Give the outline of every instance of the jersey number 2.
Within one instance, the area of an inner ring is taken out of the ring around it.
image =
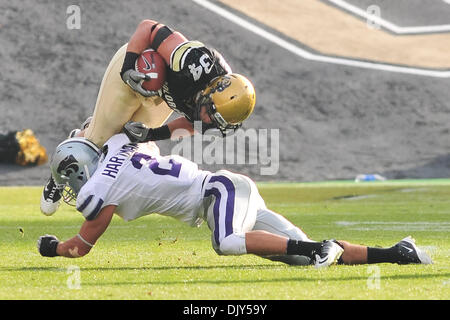
[[[131,159],[132,165],[137,169],[141,169],[145,163],[153,173],[159,175],[169,175],[178,178],[180,173],[181,167],[181,163],[175,161],[175,160],[171,159],[166,163],[160,163],[154,158],[146,154],[140,153],[135,153]]]

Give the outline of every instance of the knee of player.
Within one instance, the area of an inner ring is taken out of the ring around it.
[[[233,233],[224,238],[220,243],[219,250],[220,248],[220,254],[227,255],[240,255],[245,254],[247,253],[245,239],[245,235],[237,234]]]

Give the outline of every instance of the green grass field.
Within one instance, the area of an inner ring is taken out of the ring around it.
[[[315,240],[334,238],[372,246],[391,246],[406,236],[413,235],[418,246],[427,250],[434,261],[433,265],[401,265],[388,264],[353,266],[334,266],[319,270],[312,267],[294,267],[252,256],[218,256],[211,247],[209,230],[205,224],[198,228],[192,228],[170,218],[154,215],[126,223],[118,217],[114,217],[111,225],[88,256],[80,259],[44,258],[37,253],[36,242],[40,235],[53,234],[63,241],[75,235],[83,221],[82,216],[66,204],[52,217],[43,216],[39,210],[40,187],[0,187],[0,299],[188,299],[251,299],[279,300],[296,299],[450,299],[450,180],[426,180],[359,183],[349,182],[310,183],[260,183],[259,187],[268,207],[282,214],[297,225]]]

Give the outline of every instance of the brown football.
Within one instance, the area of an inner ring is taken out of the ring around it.
[[[162,86],[165,81],[166,75],[166,64],[164,60],[159,53],[152,49],[147,49],[136,59],[135,66],[136,71],[147,74],[152,78],[149,80],[142,81],[141,84],[144,89],[154,91],[158,91]]]

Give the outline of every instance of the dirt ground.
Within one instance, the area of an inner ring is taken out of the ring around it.
[[[220,51],[236,72],[244,74],[253,81],[257,94],[257,103],[253,114],[244,125],[243,129],[279,129],[279,140],[272,141],[279,147],[279,168],[275,175],[261,175],[263,164],[217,165],[200,164],[201,169],[214,170],[222,167],[247,174],[257,181],[312,181],[342,179],[352,179],[359,173],[378,173],[388,178],[427,178],[450,177],[450,79],[436,78],[379,71],[307,61],[189,1],[164,0],[100,1],[77,0],[81,15],[80,29],[67,29],[68,8],[74,1],[13,1],[0,0],[0,115],[0,130],[5,131],[32,128],[49,152],[88,116],[92,114],[101,80],[109,61],[117,49],[127,42],[140,20],[148,18],[160,21],[181,32],[191,39],[198,39]],[[395,46],[399,56],[409,56],[418,66],[438,66],[441,60],[448,69],[448,58],[439,51],[443,44],[437,39],[448,39],[448,34],[405,36],[395,36],[378,31],[377,38],[389,37],[389,45]],[[42,185],[49,175],[48,164],[39,167],[25,168],[9,165],[0,165],[0,185]],[[421,52],[434,57],[433,61],[422,61],[411,47],[402,49],[395,41],[412,41],[423,37]],[[298,39],[282,33],[276,26],[265,26],[253,16],[250,21],[301,46],[310,47]],[[357,37],[352,43],[347,34],[341,33],[349,44],[342,43],[339,51],[331,54],[342,55],[352,46],[360,46]],[[159,144],[163,153],[171,152],[177,142],[164,142]],[[328,33],[312,27],[308,38],[315,39],[315,30],[321,34]],[[377,59],[388,61],[387,57],[382,57],[383,50],[376,50]],[[324,47],[318,47],[317,52],[328,53]],[[328,39],[331,47],[337,45]],[[430,14],[430,26],[434,20]]]
[[[276,30],[319,52],[329,55],[342,56],[371,61],[380,61],[392,64],[429,68],[450,69],[450,33],[443,33],[427,35],[406,35],[398,36],[376,28],[368,28],[367,21],[359,19],[338,8],[333,7],[321,1],[313,0],[285,0],[281,2],[276,0],[252,0],[248,1],[232,0],[222,0],[223,3],[247,13],[251,17],[263,23],[268,23]],[[276,7],[276,10],[268,10],[272,7]],[[385,12],[380,9],[381,13]]]

